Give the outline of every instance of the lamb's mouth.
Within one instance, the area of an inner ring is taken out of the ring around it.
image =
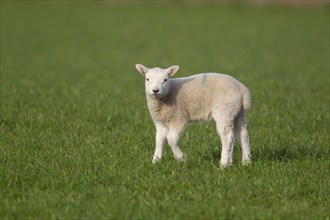
[[[154,97],[159,99],[160,97],[161,99],[161,94],[159,93],[155,93],[157,94],[152,94],[153,97],[154,95]]]

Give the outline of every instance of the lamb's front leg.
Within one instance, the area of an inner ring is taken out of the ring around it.
[[[156,122],[155,124],[156,128],[156,146],[152,161],[152,163],[156,163],[158,161],[162,158],[163,147],[164,141],[168,133],[168,127],[161,123]]]
[[[180,149],[178,145],[178,141],[181,133],[182,132],[185,125],[186,124],[173,124],[170,126],[169,131],[167,135],[168,144],[169,144],[174,155],[176,159],[180,160],[181,161],[183,160],[185,155],[184,154]]]

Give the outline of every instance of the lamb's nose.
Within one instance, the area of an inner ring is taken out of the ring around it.
[[[154,94],[156,94],[160,91],[157,89],[156,90],[152,90]]]

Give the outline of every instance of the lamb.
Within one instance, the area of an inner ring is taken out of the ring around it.
[[[136,64],[136,68],[141,74],[145,76],[145,85],[147,104],[150,114],[154,122],[156,129],[156,146],[152,161],[154,163],[162,159],[163,145],[166,137],[175,158],[181,161],[186,157],[179,147],[178,142],[180,135],[188,122],[199,121],[206,122],[211,121],[215,121],[217,130],[221,139],[222,146],[220,164],[221,167],[226,167],[232,164],[233,161],[234,133],[242,149],[242,161],[243,165],[251,163],[251,158],[249,138],[245,114],[247,110],[251,108],[251,97],[248,88],[234,78],[228,75],[217,73],[203,73],[181,78],[169,78],[179,70],[179,66],[174,66],[164,69],[158,67],[152,68],[148,68],[140,64]]]

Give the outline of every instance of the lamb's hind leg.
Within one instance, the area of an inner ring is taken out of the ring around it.
[[[232,159],[234,144],[234,140],[233,121],[229,120],[216,120],[216,122],[217,130],[220,136],[221,140],[222,147],[221,154],[220,166],[222,167],[226,167],[232,164]]]
[[[246,127],[247,127],[245,115],[245,113],[243,109],[237,116],[235,120],[235,125],[234,132],[235,130],[235,135],[241,147],[242,151],[242,161],[243,165],[247,165],[247,164],[251,163],[251,158],[250,145],[248,132]]]
[[[184,128],[185,124],[183,123],[174,123],[176,124],[171,124],[169,128],[169,133],[168,131],[167,137],[168,143],[173,153],[175,158],[179,160],[183,160],[184,158],[184,154],[181,150],[178,145],[178,142],[180,135]]]

